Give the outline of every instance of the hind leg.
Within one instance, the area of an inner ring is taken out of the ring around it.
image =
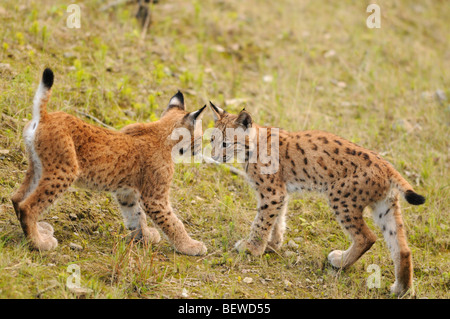
[[[18,206],[21,201],[29,194],[30,190],[34,189],[37,183],[40,178],[41,172],[36,172],[34,165],[32,160],[30,158],[29,164],[24,180],[18,189],[14,193],[11,198],[16,215],[18,215]]]
[[[38,222],[39,215],[49,207],[70,185],[73,181],[74,177],[67,177],[60,180],[55,179],[51,176],[44,173],[36,188],[23,200],[18,205],[17,213],[21,225],[25,235],[34,248],[41,250],[49,250],[55,248],[57,245],[57,241],[53,236],[53,229],[48,223],[42,222]]]
[[[369,229],[362,216],[362,211],[355,209],[351,210],[347,208],[335,211],[337,219],[345,231],[350,235],[352,242],[351,246],[346,251],[336,250],[332,251],[328,256],[329,261],[335,268],[344,268],[348,267],[354,263],[373,245],[376,240],[376,235]]]
[[[381,229],[386,242],[391,254],[395,268],[395,282],[391,288],[391,293],[394,293],[400,296],[406,293],[408,290],[413,288],[412,277],[413,279],[413,270],[411,252],[408,246],[402,218],[398,194],[388,197],[374,205],[373,210],[373,218],[376,223]]]
[[[12,196],[11,199],[17,217],[21,220],[21,215],[23,215],[23,211],[22,214],[19,209],[19,205],[36,187],[39,181],[42,174],[42,170],[38,168],[41,166],[39,164],[36,168],[32,160],[30,157],[29,165],[24,180],[19,188],[15,192]],[[48,238],[52,238],[54,232],[53,227],[49,224],[45,222],[36,222],[37,232],[43,236],[40,237]]]
[[[146,215],[141,211],[139,203],[139,197],[137,192],[133,190],[129,189],[130,190],[124,190],[115,193],[118,202],[120,206],[121,212],[124,219],[124,223],[126,227],[130,232],[129,239],[137,241],[142,241],[145,243],[158,243],[160,240],[160,235],[158,231],[154,228],[148,227],[147,222]]]
[[[25,235],[33,247],[42,250],[49,250],[57,247],[57,241],[53,236],[53,229],[48,223],[42,222],[38,222],[39,215],[49,207],[74,181],[78,173],[78,166],[74,149],[70,144],[59,144],[55,143],[58,153],[53,150],[41,154],[40,158],[44,158],[41,168],[39,172],[34,171],[32,185],[38,176],[40,177],[35,188],[33,184],[27,191],[26,197],[17,204],[17,215]]]

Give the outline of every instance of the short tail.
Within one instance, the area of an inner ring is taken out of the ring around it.
[[[402,193],[407,202],[413,205],[420,205],[425,203],[425,197],[416,193],[413,189],[413,188],[396,170],[392,168],[391,183],[397,187]]]
[[[46,113],[47,113],[46,108],[48,102],[51,94],[51,89],[54,80],[54,76],[53,72],[50,68],[46,68],[43,73],[42,78],[33,100],[33,118],[38,120],[45,117]]]

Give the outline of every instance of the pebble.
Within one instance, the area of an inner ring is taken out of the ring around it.
[[[273,81],[273,76],[269,75],[265,75],[264,77],[263,75],[263,80],[264,82],[269,83]]]
[[[80,245],[74,243],[70,243],[69,246],[71,249],[75,250],[79,250],[79,251],[83,250],[83,247]]]
[[[288,245],[288,247],[295,249],[296,249],[300,246],[292,240],[289,240]]]
[[[444,91],[439,89],[435,91],[435,95],[439,102],[443,102],[447,100],[447,98]]]
[[[332,49],[332,50],[327,51],[324,55],[325,58],[330,58],[336,55],[336,51]]]
[[[6,63],[0,63],[0,72],[8,71],[9,73],[12,70],[10,64]]]
[[[68,287],[68,290],[76,295],[78,296],[76,297],[84,297],[84,296],[93,292],[93,290],[89,288],[79,287]]]
[[[285,257],[290,257],[298,255],[295,253],[295,252],[288,250],[284,252]]]

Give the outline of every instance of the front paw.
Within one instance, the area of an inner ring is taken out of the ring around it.
[[[340,250],[333,250],[328,256],[328,260],[333,267],[339,269],[344,268],[344,252]]]
[[[161,238],[161,237],[157,229],[149,227],[145,227],[135,232],[130,235],[130,239],[134,240],[136,242],[142,242],[146,244],[155,244],[160,242]]]
[[[52,226],[49,223],[45,222],[38,222],[37,224],[37,228],[40,234],[48,237],[49,236],[53,236],[54,232],[54,230]]]
[[[54,249],[58,246],[58,242],[57,239],[52,236],[48,230],[45,230],[41,232],[36,236],[31,238],[30,243],[33,248],[42,251],[48,251]]]
[[[390,293],[398,297],[402,297],[407,293],[408,293],[412,296],[414,296],[414,290],[411,288],[405,287],[407,286],[399,283],[400,282],[395,281],[393,285],[390,288]]]
[[[265,248],[262,244],[260,245],[256,245],[251,243],[247,240],[240,240],[235,244],[235,248],[238,252],[242,252],[249,253],[255,256],[257,256],[262,255],[265,249]]]
[[[193,256],[204,255],[207,253],[207,249],[204,243],[199,241],[193,240],[192,239],[189,243],[181,245],[177,247],[176,248],[177,251],[184,254]]]

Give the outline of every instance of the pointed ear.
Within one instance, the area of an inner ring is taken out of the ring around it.
[[[252,119],[251,115],[247,112],[243,110],[240,113],[235,121],[236,124],[240,126],[245,130],[251,127],[252,127]]]
[[[203,111],[205,110],[206,106],[205,104],[203,107],[196,111],[189,113],[185,116],[185,122],[186,120],[188,124],[193,125],[194,125],[195,121],[200,118]]]
[[[176,107],[182,110],[185,110],[184,97],[183,95],[179,90],[170,100],[168,105],[166,109],[167,110],[173,107]]]
[[[216,106],[210,101],[210,107],[213,112],[214,120],[215,122],[221,119],[225,113],[227,112],[222,109]]]

